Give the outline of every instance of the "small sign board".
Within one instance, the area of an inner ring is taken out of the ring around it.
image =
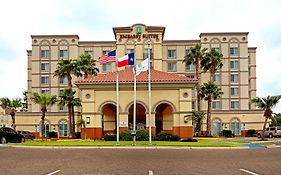
[[[128,123],[125,121],[120,121],[120,125],[118,126],[123,127],[128,127]]]

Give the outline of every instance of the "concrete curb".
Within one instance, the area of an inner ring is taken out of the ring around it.
[[[6,146],[9,147],[18,148],[22,148],[41,149],[125,149],[130,150],[134,149],[138,150],[142,149],[153,150],[162,149],[160,150],[167,149],[175,149],[179,150],[196,149],[221,149],[249,149],[249,147],[187,147],[183,146],[179,147],[175,146],[137,146],[23,146],[11,145]]]

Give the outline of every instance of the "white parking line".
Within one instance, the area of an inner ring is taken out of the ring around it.
[[[52,175],[61,171],[62,170],[57,170],[48,174],[46,175]]]
[[[151,170],[149,170],[148,173],[149,175],[153,175],[153,171]]]
[[[259,174],[252,172],[248,170],[242,169],[239,170],[249,174],[254,175],[259,175]]]

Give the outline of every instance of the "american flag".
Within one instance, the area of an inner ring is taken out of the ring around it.
[[[116,50],[112,50],[114,51],[111,51],[105,54],[98,58],[100,59],[98,60],[100,64],[104,64],[116,61]]]

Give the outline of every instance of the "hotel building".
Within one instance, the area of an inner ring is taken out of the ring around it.
[[[151,117],[152,133],[157,134],[163,131],[170,132],[183,138],[192,137],[192,123],[187,116],[196,108],[196,93],[194,89],[196,82],[194,65],[186,66],[182,61],[189,48],[199,43],[205,48],[214,48],[223,54],[223,67],[214,75],[214,80],[224,93],[222,97],[212,102],[212,129],[213,135],[219,135],[223,129],[231,129],[235,135],[244,135],[247,129],[262,129],[263,113],[250,103],[251,98],[256,97],[256,47],[248,47],[248,32],[210,33],[201,33],[198,39],[190,40],[164,40],[165,27],[159,26],[147,26],[143,24],[136,24],[126,27],[113,27],[114,36],[112,41],[80,41],[78,35],[32,35],[32,49],[27,51],[28,65],[28,92],[29,98],[34,92],[58,95],[67,85],[67,79],[54,77],[53,74],[60,59],[78,59],[81,54],[89,54],[95,59],[112,50],[117,50],[117,56],[121,57],[130,52],[134,52],[138,64],[150,55],[151,61],[151,84],[152,88],[151,97]],[[82,101],[82,108],[76,108],[76,118],[85,118],[87,130],[87,137],[99,139],[107,133],[116,133],[116,87],[115,62],[102,65],[97,64],[100,71],[98,76],[86,78],[87,79],[73,77],[73,84],[78,96]],[[39,137],[48,131],[57,131],[61,137],[68,137],[68,119],[67,108],[55,105],[49,108],[46,118],[44,131],[40,128],[40,107],[28,100],[28,112],[17,113],[16,121],[17,129],[23,129],[36,132]],[[120,91],[119,118],[120,132],[132,128],[133,114],[133,74],[130,66],[119,70],[119,85]],[[142,72],[137,78],[137,128],[145,128],[149,126],[149,116],[147,72]],[[210,73],[201,72],[200,84],[210,80]],[[201,110],[206,111],[208,102],[201,100]]]

